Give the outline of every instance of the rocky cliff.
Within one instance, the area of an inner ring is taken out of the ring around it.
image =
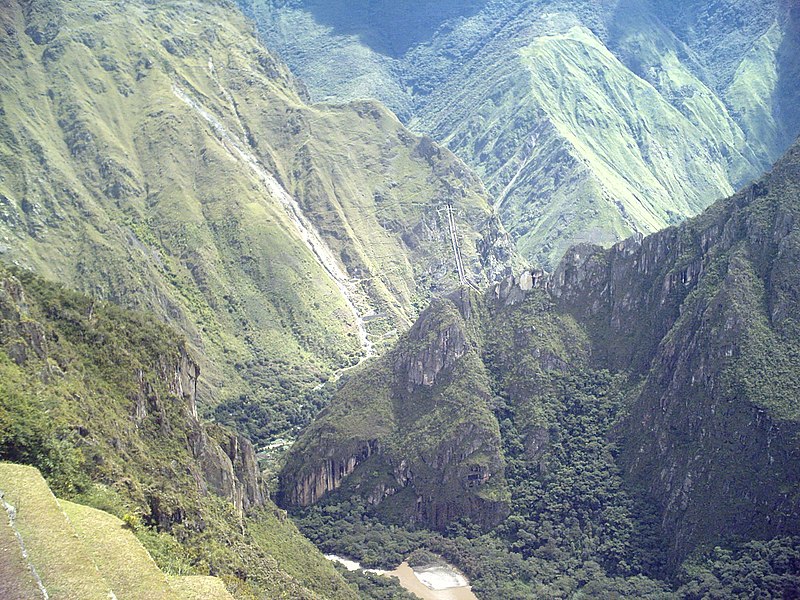
[[[152,363],[142,365],[126,373],[130,365],[118,364],[114,376],[133,384],[133,391],[127,395],[127,407],[116,407],[121,428],[107,439],[95,438],[90,432],[95,429],[86,412],[85,424],[71,426],[84,430],[85,444],[111,444],[113,450],[125,456],[135,445],[161,446],[165,439],[183,440],[183,449],[196,461],[187,464],[200,493],[213,493],[229,501],[241,515],[247,510],[263,506],[267,497],[252,445],[247,439],[223,428],[202,422],[197,413],[197,387],[200,371],[181,340],[176,340],[173,346],[165,345],[148,356]],[[30,307],[22,284],[18,278],[3,269],[0,280],[0,345],[19,367],[36,371],[45,385],[52,379],[70,377],[69,367],[63,365],[64,333],[53,327],[63,307],[54,304],[44,318],[51,321],[46,325],[36,319],[41,313],[40,298],[34,299],[34,306]],[[80,315],[80,321],[86,328],[82,335],[93,337],[99,345],[117,343],[105,338],[96,322],[107,309],[87,299],[80,299],[87,313]],[[149,501],[153,509],[152,520],[165,529],[170,527],[172,515],[162,512],[159,501]],[[74,408],[80,413],[85,407],[79,405]]]
[[[696,545],[730,537],[761,538],[798,533],[800,508],[791,482],[798,481],[798,391],[796,321],[798,291],[797,251],[800,178],[800,149],[796,143],[767,176],[685,224],[644,238],[634,237],[607,250],[587,245],[571,248],[552,276],[542,283],[558,307],[582,323],[592,342],[592,363],[644,379],[619,434],[626,445],[619,458],[631,480],[644,487],[658,505],[673,565],[681,561]],[[521,301],[523,294],[519,279],[496,288],[502,299]]]
[[[71,292],[20,269],[11,271],[0,265],[0,460],[36,465],[59,494],[124,517],[162,568],[170,573],[197,574],[218,573],[253,597],[329,598],[352,599],[355,595],[324,557],[303,537],[268,498],[252,443],[242,435],[198,418],[197,391],[201,373],[182,337],[147,314],[128,312],[108,303]],[[302,556],[301,565],[291,557]]]
[[[328,452],[352,438],[346,422],[382,423],[382,457],[392,466],[404,465],[419,500],[426,481],[436,481],[443,490],[466,474],[465,491],[499,479],[504,461],[513,463],[512,499],[523,497],[532,480],[544,490],[569,489],[567,481],[549,483],[552,471],[569,454],[564,435],[592,431],[619,448],[601,459],[621,472],[628,500],[588,500],[584,540],[613,525],[599,525],[610,514],[602,502],[622,502],[615,510],[630,510],[632,498],[656,511],[667,567],[673,570],[696,547],[729,539],[761,539],[800,533],[800,507],[797,500],[800,415],[800,381],[797,313],[800,291],[800,144],[795,144],[767,176],[685,224],[645,237],[637,236],[606,249],[586,244],[572,248],[552,275],[531,269],[494,285],[483,298],[465,293],[433,303],[387,359],[353,375],[299,445],[281,480],[290,489],[296,483],[294,467],[319,450],[316,432],[325,427]],[[355,461],[337,483],[373,497],[366,474],[377,463]],[[460,423],[435,435],[437,452],[427,454],[417,429],[433,418]],[[546,519],[553,506],[529,500],[519,518]],[[438,526],[459,515],[444,505],[434,518],[426,511],[425,523]],[[469,421],[463,405],[486,407],[484,421]],[[480,520],[485,506],[455,503],[463,513]],[[566,495],[567,502],[579,505],[588,488],[577,487]],[[611,411],[590,416],[580,404],[586,396],[593,407]],[[405,479],[395,472],[390,480],[393,494]],[[500,420],[502,437],[487,436]],[[383,385],[379,401],[372,392],[375,381]],[[591,555],[604,543],[586,542]],[[402,418],[415,410],[418,416],[410,421]],[[576,430],[569,419],[584,419]],[[377,405],[390,417],[381,421]],[[490,512],[489,524],[502,513]],[[532,524],[519,535],[530,536]],[[476,453],[484,459],[470,464]],[[512,501],[512,512],[523,509]],[[447,393],[457,387],[456,399]]]
[[[374,509],[396,521],[442,528],[455,519],[468,518],[487,527],[495,524],[508,512],[498,425],[491,412],[491,396],[488,380],[479,359],[480,340],[472,312],[475,299],[466,291],[431,303],[395,350],[351,377],[340,389],[337,400],[320,417],[293,450],[281,479],[281,500],[288,505],[307,506],[345,485],[348,492],[363,495]]]

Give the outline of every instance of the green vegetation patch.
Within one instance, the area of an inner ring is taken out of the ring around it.
[[[52,598],[84,598],[88,600],[106,600],[111,590],[109,583],[98,570],[86,545],[75,535],[75,531],[46,482],[35,468],[7,463],[0,463],[0,486],[4,501],[14,508],[14,527],[21,537],[29,555],[29,560],[41,578],[44,586]]]

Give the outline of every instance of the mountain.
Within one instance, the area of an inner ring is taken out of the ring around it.
[[[320,551],[358,560],[366,567],[457,565],[469,577],[474,593],[483,598],[597,597],[676,598],[800,596],[800,415],[799,142],[800,10],[789,0],[614,1],[548,0],[395,1],[230,0],[129,1],[9,0],[0,9],[0,491],[9,521],[0,530],[0,595],[26,596],[44,586],[56,597],[201,596],[320,599],[408,597],[394,581],[335,567]]]
[[[473,167],[482,178],[503,221],[526,257],[551,270],[571,245],[584,242],[608,244],[636,232],[651,233],[693,215],[758,176],[782,154],[800,130],[796,112],[800,13],[795,4],[781,0],[677,2],[586,2],[579,0],[477,0],[469,2],[344,2],[241,0],[240,4],[253,16],[269,45],[281,53],[317,101],[379,98],[413,128],[442,142]]]
[[[198,418],[196,389],[203,376],[180,335],[145,314],[128,312],[112,304],[74,293],[20,270],[11,272],[0,266],[0,459],[38,467],[58,497],[108,512],[124,520],[161,569],[169,575],[218,575],[238,597],[353,598],[357,595],[324,558],[269,499],[252,444],[241,435]],[[83,597],[70,585],[80,582],[96,561],[112,587],[122,586],[114,574],[120,566],[99,554],[89,561],[79,558],[104,543],[124,542],[112,533],[79,531],[105,521],[112,526],[118,520],[92,512],[84,525],[80,506],[60,510],[46,484],[26,471],[2,463],[0,470],[0,491],[18,519],[20,536],[52,597]],[[87,549],[76,548],[72,526],[92,542]]]
[[[245,18],[232,5],[217,2],[127,3],[40,1],[5,3],[1,10],[0,49],[3,76],[0,91],[0,224],[3,259],[95,296],[152,313],[182,330],[205,375],[199,391],[201,411],[215,409],[218,420],[236,422],[257,441],[290,431],[308,419],[319,400],[309,393],[338,370],[381,348],[409,325],[430,296],[458,284],[458,261],[466,278],[480,285],[505,272],[515,255],[477,177],[450,152],[404,128],[390,112],[371,101],[310,106],[303,90],[279,60],[262,46]]]
[[[504,280],[482,295],[465,288],[431,304],[393,351],[353,372],[292,450],[281,478],[281,503],[302,508],[300,520],[338,530],[324,518],[354,505],[385,524],[418,525],[452,533],[466,520],[484,532],[479,542],[434,540],[472,568],[486,597],[504,597],[521,580],[528,588],[519,598],[580,589],[593,579],[623,578],[605,591],[629,589],[634,577],[675,577],[695,587],[696,560],[701,548],[770,539],[800,535],[798,496],[800,437],[800,392],[798,308],[800,304],[800,142],[796,142],[767,176],[681,225],[644,237],[636,236],[606,249],[595,245],[573,246],[550,277],[538,269]],[[786,563],[760,591],[776,598],[797,588],[796,563]],[[504,575],[500,563],[526,559],[520,573]],[[654,583],[634,594],[667,593]],[[584,573],[567,585],[558,579],[578,570]],[[684,588],[679,597],[694,597]]]

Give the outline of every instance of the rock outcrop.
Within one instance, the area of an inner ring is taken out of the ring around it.
[[[468,346],[467,337],[462,324],[455,320],[443,326],[440,320],[436,318],[438,311],[437,303],[448,302],[447,300],[435,300],[431,307],[422,314],[408,334],[409,343],[402,346],[397,353],[394,370],[399,379],[406,382],[406,387],[410,393],[417,386],[432,387],[441,371],[450,371],[458,360],[467,352]]]
[[[244,437],[224,428],[200,421],[197,409],[197,391],[200,369],[189,353],[183,341],[175,340],[172,346],[165,346],[152,356],[152,363],[138,367],[129,373],[119,372],[119,378],[131,378],[135,388],[129,395],[129,417],[134,426],[130,435],[123,429],[110,441],[122,455],[139,443],[157,444],[154,435],[163,440],[184,439],[185,449],[193,460],[188,467],[201,493],[213,493],[231,502],[239,514],[264,504],[268,496],[259,470],[253,445]],[[46,328],[28,306],[24,287],[20,279],[0,268],[0,346],[18,365],[27,367],[33,361],[45,381],[60,371],[58,356],[51,356]],[[147,499],[151,509],[151,521],[165,528],[186,518],[183,508],[166,503],[156,494]],[[81,310],[81,318],[86,320],[77,327],[85,327],[83,335],[101,345],[110,334],[108,329],[101,332],[92,331],[96,301],[80,298],[85,305]],[[52,312],[76,310],[67,303],[67,307],[54,305]],[[77,428],[89,435],[92,423]],[[54,345],[59,346],[56,334]]]
[[[486,527],[496,524],[507,514],[508,506],[498,424],[491,412],[489,382],[478,357],[480,340],[471,322],[478,299],[467,289],[432,303],[393,352],[368,366],[343,386],[337,398],[298,442],[281,477],[280,501],[286,505],[306,506],[343,487],[362,496],[376,510],[401,521],[442,529],[455,519],[466,518]],[[365,412],[352,415],[348,408],[356,404]]]
[[[358,443],[353,452],[341,454],[337,457],[333,457],[316,466],[298,480],[283,498],[287,504],[299,506],[308,506],[317,502],[326,494],[339,488],[346,477],[353,473],[358,466],[380,451],[379,441],[375,440]],[[373,502],[378,503],[385,494],[381,493]]]
[[[240,515],[254,508],[263,505],[267,496],[261,477],[252,443],[244,437],[215,426],[202,425],[198,422],[188,435],[188,442],[193,457],[197,460],[202,477],[198,477],[198,483],[203,491],[210,491],[230,501]]]
[[[12,359],[19,365],[24,364],[30,355],[41,360],[45,360],[47,356],[47,343],[42,325],[29,318],[24,291],[19,281],[13,277],[7,277],[0,280],[0,345],[5,346]]]

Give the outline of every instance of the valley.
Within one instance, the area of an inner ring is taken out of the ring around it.
[[[314,100],[377,98],[396,112],[410,127],[446,144],[481,176],[502,219],[525,257],[551,271],[569,246],[583,242],[609,244],[637,232],[647,234],[691,216],[764,172],[800,132],[796,116],[798,59],[795,51],[798,11],[786,3],[770,0],[749,3],[727,0],[688,12],[653,1],[607,2],[498,0],[430,5],[420,1],[357,3],[298,1],[243,0],[239,3],[252,15],[265,39],[307,84]],[[700,34],[687,14],[702,19],[705,35]]]
[[[800,596],[800,112],[800,7],[784,0],[585,1],[581,0],[281,0],[9,0],[0,7],[0,493],[6,520],[0,530],[0,597],[204,598],[334,600],[527,600],[537,598],[790,598]]]
[[[768,176],[684,224],[644,238],[632,238],[607,249],[589,245],[573,247],[551,277],[535,272],[504,280],[482,295],[464,288],[432,304],[391,354],[355,372],[294,446],[281,476],[280,502],[294,506],[300,528],[327,552],[346,553],[381,567],[420,547],[451,559],[469,575],[479,597],[535,597],[582,592],[600,596],[617,593],[639,597],[692,597],[693,577],[705,568],[697,550],[727,539],[748,538],[768,556],[771,551],[754,540],[770,540],[794,556],[799,525],[792,486],[800,477],[797,471],[798,385],[795,309],[798,273],[794,247],[800,193],[800,149],[796,144]],[[790,595],[797,581],[779,567],[775,575]],[[668,573],[683,585],[671,592]],[[704,589],[726,590],[722,579]]]
[[[444,211],[451,202],[465,271],[476,282],[485,282],[519,262],[477,179],[457,158],[431,141],[411,134],[383,106],[368,102],[326,107],[306,104],[302,88],[285,67],[262,46],[237,12],[204,2],[114,7],[88,0],[83,5],[70,2],[13,3],[4,12],[3,54],[10,76],[4,81],[3,116],[3,258],[100,297],[151,312],[184,331],[204,371],[201,407],[226,423],[237,423],[257,443],[295,431],[309,419],[319,401],[314,389],[331,375],[392,342],[431,297],[459,281],[452,269],[453,231]],[[169,33],[178,22],[183,36]],[[248,406],[261,412],[254,419]],[[137,24],[122,35],[127,23]]]

